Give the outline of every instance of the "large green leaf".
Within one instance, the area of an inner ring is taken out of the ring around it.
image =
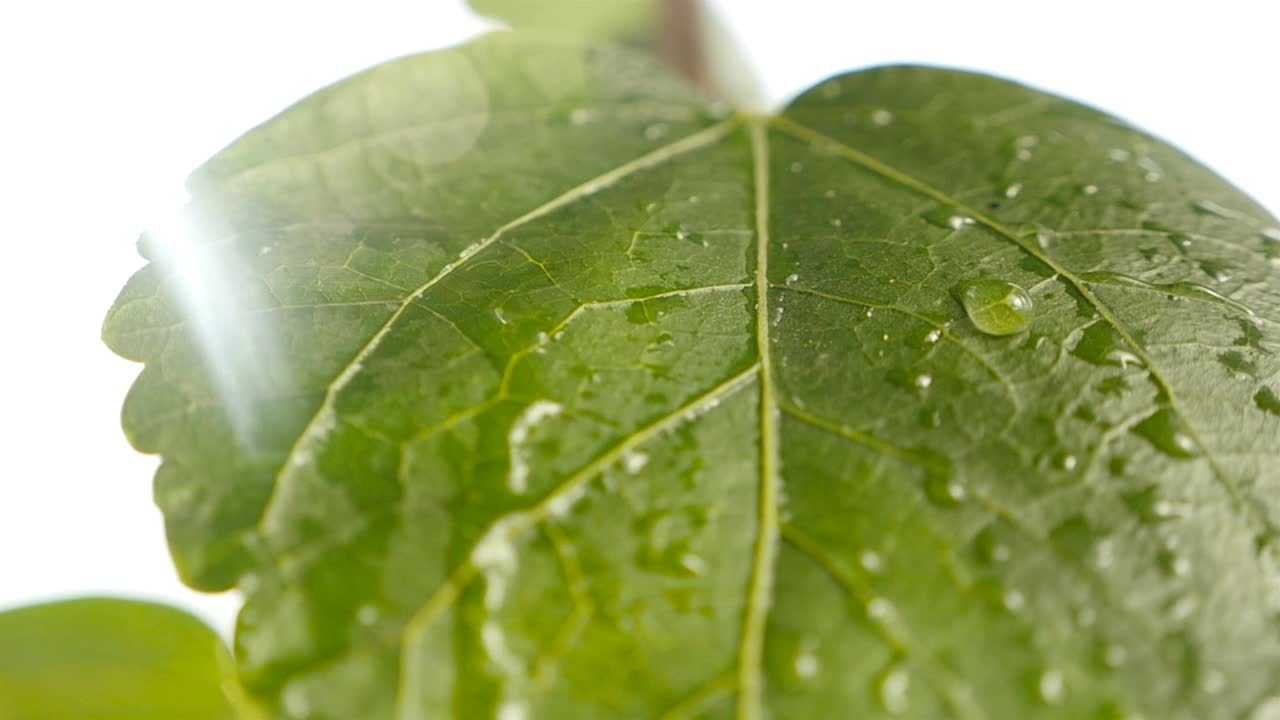
[[[179,610],[147,602],[94,598],[49,603],[0,613],[0,720],[227,720],[248,717],[234,712],[231,697],[235,682],[225,684],[218,654],[224,651],[219,637],[200,621]]]
[[[1017,718],[1273,718],[1280,709],[1280,563],[1274,529],[1280,507],[1280,231],[1263,209],[1176,150],[1099,112],[1001,80],[932,68],[884,68],[832,78],[774,117],[717,117],[663,72],[625,54],[501,34],[459,49],[394,62],[323,91],[248,134],[194,174],[186,215],[140,244],[152,262],[131,280],[107,320],[106,339],[121,354],[147,363],[124,408],[132,442],[165,458],[156,482],[178,568],[196,587],[245,591],[236,651],[247,683],[289,716],[316,718]],[[1035,305],[1021,320],[1000,303],[1017,294],[1020,286]]]

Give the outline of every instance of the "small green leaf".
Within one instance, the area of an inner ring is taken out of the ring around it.
[[[228,720],[250,716],[235,713],[224,687],[235,687],[234,681],[224,682],[218,656],[223,644],[213,631],[190,615],[166,606],[143,602],[97,598],[55,602],[0,613],[0,718],[7,720],[138,720],[142,718],[196,720]]]
[[[894,66],[836,77],[803,94],[778,117],[720,116],[648,60],[506,32],[454,50],[392,62],[318,93],[246,135],[193,175],[191,206],[140,244],[150,263],[127,284],[104,329],[115,351],[147,364],[125,404],[125,427],[137,448],[164,456],[155,487],[179,571],[198,588],[243,590],[236,659],[253,693],[294,718],[891,718],[1266,718],[1280,702],[1279,420],[1273,400],[1280,364],[1280,247],[1268,234],[1276,219],[1177,150],[1100,112],[1011,83],[955,71]],[[1035,306],[1023,333],[997,337],[979,325],[955,291],[987,278],[1022,289]]]

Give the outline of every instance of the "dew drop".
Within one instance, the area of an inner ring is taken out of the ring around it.
[[[791,173],[796,174],[802,172],[803,168],[803,162],[795,161],[790,164],[789,168]]]
[[[1093,284],[1103,284],[1155,291],[1178,297],[1217,304],[1248,315],[1255,314],[1250,308],[1239,302],[1231,299],[1206,286],[1191,282],[1151,283],[1129,276],[1112,272],[1091,272],[1081,274],[1081,279]],[[1209,266],[1205,271],[1220,281],[1224,281],[1230,278],[1230,274],[1219,266]]]
[[[286,714],[291,718],[300,719],[308,717],[311,711],[310,703],[303,689],[296,685],[290,685],[283,693],[281,699],[282,706]]]
[[[836,195],[835,189],[829,189],[824,192],[824,197],[828,199],[833,199]]]
[[[878,573],[883,567],[883,559],[876,551],[868,549],[863,551],[859,556],[859,564],[867,571],[871,573]]]
[[[953,480],[935,476],[930,478],[926,483],[925,489],[927,497],[937,505],[945,507],[954,507],[961,503],[967,496],[964,486]]]
[[[1105,650],[1103,658],[1104,662],[1108,667],[1115,668],[1119,667],[1127,661],[1128,657],[1128,650],[1123,645],[1117,644],[1109,644]]]
[[[1099,320],[1086,327],[1081,338],[1071,350],[1071,354],[1092,364],[1103,366],[1109,365],[1124,368],[1131,366],[1142,367],[1143,363],[1140,357],[1131,351],[1128,346],[1115,330],[1103,320]]]
[[[1097,185],[1089,184],[1090,185],[1085,185],[1082,189],[1083,194],[1090,196],[1096,195],[1101,190]]]
[[[1002,600],[1003,604],[1010,612],[1017,613],[1025,608],[1026,600],[1024,595],[1019,590],[1009,590],[1003,595]]]
[[[798,273],[792,273],[785,278],[785,284],[792,285],[798,281],[799,277]]]
[[[695,554],[689,553],[682,556],[680,560],[682,566],[691,572],[693,575],[700,576],[705,574],[708,568],[707,563],[699,556]]]
[[[796,676],[803,679],[809,679],[817,675],[820,669],[820,661],[810,652],[802,652],[795,657],[794,664],[794,668]]]
[[[1214,695],[1221,693],[1226,685],[1226,678],[1222,672],[1215,670],[1208,670],[1201,680],[1201,687],[1207,694]]]
[[[1011,199],[1016,199],[1021,193],[1023,188],[1023,184],[1019,182],[1015,182],[1006,186],[1003,193],[1006,198]]]
[[[872,112],[871,117],[872,123],[881,127],[885,127],[891,124],[894,119],[893,113],[885,109],[878,109]]]
[[[940,329],[933,329],[924,336],[924,341],[928,344],[934,344],[941,338],[942,332]]]
[[[666,136],[669,130],[669,126],[665,123],[655,123],[644,128],[644,136],[646,140],[653,141],[659,140]]]
[[[1059,469],[1066,471],[1070,471],[1075,469],[1078,463],[1077,459],[1073,454],[1067,453],[1059,453],[1054,460],[1054,465]]]
[[[881,622],[887,622],[892,620],[896,615],[896,610],[890,601],[881,597],[875,597],[870,600],[867,605],[867,614],[872,619]]]
[[[374,606],[370,604],[366,604],[361,606],[357,612],[356,617],[357,622],[361,625],[370,626],[376,623],[380,616],[379,610]]]
[[[1182,418],[1169,407],[1164,407],[1134,426],[1132,432],[1146,439],[1158,450],[1168,456],[1181,459],[1192,458],[1200,455],[1201,451],[1191,436]]]
[[[1280,720],[1280,696],[1275,696],[1264,700],[1257,706],[1249,717],[1249,720]]]
[[[1130,159],[1131,155],[1129,151],[1121,148],[1111,148],[1107,153],[1109,159],[1115,162],[1126,162]]]
[[[496,319],[503,325],[508,325],[509,321],[505,314],[501,308],[494,308],[493,313]]]
[[[883,675],[878,684],[878,698],[885,710],[892,715],[902,715],[908,710],[908,693],[910,686],[910,676],[906,668],[902,666],[898,666],[889,670]]]
[[[628,474],[634,475],[640,472],[649,462],[649,456],[642,452],[634,450],[628,450],[623,454],[622,459],[623,467]]]
[[[960,301],[974,326],[981,332],[996,336],[1012,335],[1024,331],[1027,327],[1032,316],[1033,304],[1031,298],[1023,288],[1005,281],[990,279],[978,279],[965,282],[959,288]]]
[[[1055,669],[1051,669],[1044,672],[1039,679],[1038,688],[1041,699],[1045,702],[1051,704],[1055,704],[1061,700],[1064,693],[1064,679],[1061,671]]]
[[[1214,216],[1226,219],[1232,219],[1237,217],[1237,213],[1219,204],[1207,199],[1203,199],[1192,202],[1194,210],[1202,214]]]
[[[1096,567],[1104,570],[1110,568],[1114,562],[1114,542],[1110,539],[1103,539],[1096,543],[1093,549],[1093,560]]]
[[[919,374],[914,377],[913,384],[917,389],[926,389],[932,385],[932,377],[927,374]]]

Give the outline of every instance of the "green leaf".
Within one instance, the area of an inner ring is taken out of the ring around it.
[[[142,241],[151,263],[132,279],[106,321],[106,340],[121,354],[147,363],[125,406],[125,426],[138,448],[164,456],[156,487],[179,570],[196,587],[245,591],[236,652],[246,683],[289,716],[315,718],[1057,718],[1269,718],[1280,709],[1280,564],[1276,536],[1280,425],[1272,400],[1280,375],[1280,229],[1259,206],[1175,149],[1096,111],[1001,80],[932,68],[888,67],[838,77],[801,96],[780,117],[717,117],[662,71],[620,51],[569,46],[507,32],[452,51],[395,61],[321,92],[243,137],[194,175],[185,216]],[[1007,336],[979,331],[961,301],[979,279],[1003,282],[1001,294],[979,293],[970,309]],[[1012,296],[1020,317],[987,316]]]
[[[662,3],[658,0],[610,0],[603,2],[596,0],[470,0],[471,7],[479,14],[499,20],[515,28],[567,33],[593,39],[610,40],[624,40],[648,44],[660,20]]]
[[[227,720],[238,716],[225,692],[219,657],[224,648],[215,633],[194,617],[173,608],[147,602],[94,598],[49,603],[0,613],[0,719],[9,720],[136,720],[142,718],[196,720]]]

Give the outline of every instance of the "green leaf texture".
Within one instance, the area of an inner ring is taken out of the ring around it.
[[[101,598],[89,598],[43,604],[0,613],[0,720],[228,720],[238,717],[225,690],[219,653],[226,653],[218,636],[202,622],[177,609],[146,602]]]
[[[395,61],[323,91],[246,135],[194,174],[187,213],[140,243],[150,263],[131,280],[107,319],[106,339],[119,354],[147,363],[125,406],[125,427],[138,449],[164,456],[155,484],[179,570],[196,587],[245,591],[236,652],[247,683],[288,718],[643,718],[1274,719],[1280,710],[1280,502],[1280,231],[1265,210],[1178,151],[1099,112],[1004,81],[946,70],[894,66],[834,78],[803,95],[778,117],[718,116],[661,71],[627,54],[502,33],[456,50]],[[972,301],[1000,336],[979,331],[961,303],[961,288],[1013,287]],[[1001,298],[1026,296],[1033,305],[999,316]]]

